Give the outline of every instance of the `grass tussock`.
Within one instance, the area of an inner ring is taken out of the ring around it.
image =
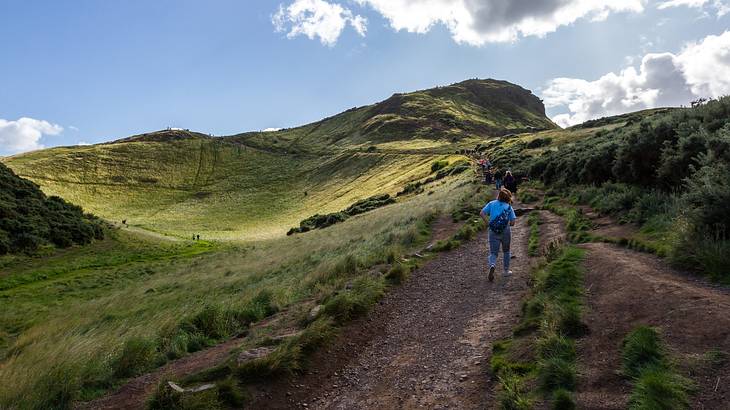
[[[653,409],[682,409],[689,408],[689,393],[693,387],[693,382],[675,372],[658,331],[653,328],[642,326],[632,331],[622,342],[622,374],[631,379],[634,385],[630,400],[630,408],[638,410]]]

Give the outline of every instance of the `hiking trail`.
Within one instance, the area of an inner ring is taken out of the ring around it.
[[[335,342],[315,354],[311,361],[312,365],[304,375],[270,385],[262,385],[251,408],[377,409],[382,408],[482,409],[491,406],[495,381],[489,378],[489,361],[492,343],[510,335],[520,313],[520,304],[527,290],[531,261],[527,254],[528,228],[524,218],[519,218],[513,230],[512,251],[516,258],[512,260],[513,276],[505,278],[502,274],[500,257],[495,282],[487,282],[487,231],[480,232],[476,238],[451,251],[439,255],[414,272],[407,282],[389,292],[367,316],[347,326]]]

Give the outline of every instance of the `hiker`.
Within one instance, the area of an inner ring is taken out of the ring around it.
[[[505,188],[507,188],[514,195],[517,191],[517,182],[516,178],[512,175],[511,171],[507,170],[505,174],[503,182]]]
[[[198,233],[197,238],[198,242],[200,240],[200,236]]]
[[[196,240],[196,236],[194,233],[192,236],[192,240],[195,241]]]
[[[486,171],[490,171],[492,165],[488,158],[487,157],[484,161],[484,166]]]
[[[122,224],[125,225],[126,225],[126,219],[124,219],[123,221],[122,219]]]
[[[502,186],[503,172],[499,169],[498,169],[494,171],[495,186],[496,190],[500,190]]]
[[[511,234],[511,226],[514,226],[516,217],[512,204],[512,194],[507,188],[500,188],[497,199],[491,201],[484,206],[480,213],[480,217],[486,222],[489,227],[489,255],[488,260],[489,266],[488,281],[493,281],[498,254],[501,246],[503,253],[503,258],[504,276],[508,276],[512,274],[509,268],[511,256],[510,250]],[[488,214],[489,219],[485,218]]]
[[[485,176],[485,180],[484,183],[488,185],[491,184],[493,176],[491,171],[489,170],[487,170],[484,175]]]

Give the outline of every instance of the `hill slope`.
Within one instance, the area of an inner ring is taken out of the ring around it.
[[[47,193],[68,199],[107,219],[127,221],[139,227],[185,238],[195,234],[218,239],[252,239],[282,235],[301,220],[314,214],[339,211],[359,200],[378,194],[395,194],[410,182],[428,176],[432,161],[444,159],[455,161],[450,154],[460,146],[467,147],[486,138],[532,129],[552,129],[556,127],[545,115],[541,101],[527,90],[504,81],[488,80],[471,80],[449,86],[393,96],[380,103],[347,111],[312,124],[277,132],[249,133],[219,138],[183,130],[169,130],[143,134],[95,146],[60,147],[7,158],[6,163],[21,175],[39,184]]]
[[[553,129],[557,127],[546,115],[542,101],[528,90],[508,82],[488,79],[484,80],[469,80],[443,87],[401,94],[395,94],[386,100],[372,105],[351,109],[339,114],[305,126],[272,132],[245,133],[237,135],[236,139],[258,147],[269,147],[273,144],[281,149],[309,152],[347,148],[375,146],[379,148],[408,147],[413,145],[401,143],[416,140],[426,140],[431,148],[448,145],[473,137],[486,138],[533,130]]]

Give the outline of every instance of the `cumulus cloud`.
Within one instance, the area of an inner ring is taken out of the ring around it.
[[[13,154],[43,148],[39,141],[43,135],[59,135],[64,129],[59,125],[50,123],[46,121],[23,117],[15,121],[0,119],[0,154]]]
[[[358,4],[370,6],[388,20],[393,29],[417,33],[427,33],[435,24],[443,24],[449,29],[455,41],[477,46],[492,42],[509,42],[525,36],[544,36],[562,26],[571,24],[582,18],[601,20],[615,12],[639,12],[643,11],[646,0],[614,0],[610,2],[591,0],[546,0],[537,2],[532,0],[355,0]]]
[[[361,36],[365,36],[367,27],[367,20],[359,15],[354,15],[352,11],[336,3],[332,3],[322,0],[296,0],[288,6],[280,5],[278,10],[272,17],[272,22],[277,32],[287,32],[287,38],[293,38],[303,34],[310,39],[319,38],[322,44],[329,46],[334,46],[342,32],[348,24]]]
[[[561,126],[569,126],[591,119],[623,113],[652,107],[685,105],[697,97],[717,97],[730,94],[730,30],[720,35],[710,35],[700,41],[688,44],[678,53],[651,53],[644,56],[638,69],[629,66],[618,73],[609,73],[594,81],[572,78],[557,78],[550,81],[542,94],[548,108],[563,108],[569,111],[554,116],[553,120]]]
[[[730,5],[727,1],[719,0],[666,0],[658,2],[657,8],[662,9],[678,7],[686,7],[702,9],[704,10],[708,8],[714,10],[717,16],[721,17],[730,12]]]

